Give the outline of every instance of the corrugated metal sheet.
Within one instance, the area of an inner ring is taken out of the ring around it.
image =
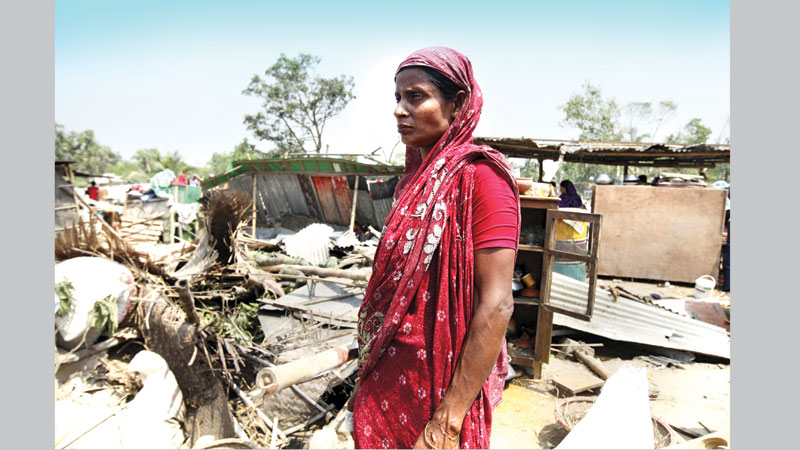
[[[312,176],[311,178],[320,204],[325,222],[342,225],[349,224],[349,216],[345,217],[344,212],[340,211],[337,202],[336,194],[334,193],[334,189],[333,177]]]
[[[329,250],[330,240],[333,230],[330,226],[324,224],[316,223],[304,228],[297,233],[284,239],[285,248],[288,255],[294,257],[303,259],[314,265],[320,265],[325,263],[329,256]]]
[[[560,314],[554,314],[553,323],[559,325],[620,341],[632,342],[699,353],[726,358],[730,358],[730,340],[725,329],[677,314],[654,304],[640,302],[621,297],[616,302],[609,291],[597,288],[593,315],[590,322],[584,321]],[[553,272],[550,297],[550,304],[569,310],[584,311],[589,284]]]
[[[287,214],[308,217],[315,221],[347,226],[350,221],[355,175],[342,176],[328,175],[316,175],[320,173],[358,173],[363,170],[353,161],[305,158],[300,161],[285,161],[281,160],[258,162],[252,163],[263,163],[270,170],[263,172],[252,171],[248,164],[248,170],[241,173],[228,171],[228,189],[239,190],[252,194],[253,190],[253,174],[257,175],[257,187],[256,202],[258,209],[257,220],[260,227],[280,221],[282,215]],[[359,183],[359,195],[357,200],[356,219],[359,223],[369,224],[378,229],[382,228],[391,207],[391,195],[397,182],[398,177],[389,177],[379,184],[360,175],[361,179]],[[307,173],[295,173],[300,170],[307,170]]]
[[[296,176],[303,192],[303,198],[310,213],[310,217],[323,222],[324,217],[320,203],[314,187],[314,184],[309,175],[299,174]]]
[[[280,184],[290,208],[291,213],[295,215],[300,215],[309,217],[310,213],[304,199],[303,191],[297,176],[292,174],[277,174],[273,176],[279,180]],[[265,174],[261,174],[260,177],[267,177],[270,175]]]
[[[55,201],[54,203],[55,209],[54,213],[55,229],[70,227],[78,217],[78,211],[73,194],[73,188],[69,187],[70,183],[70,178],[69,173],[71,169],[70,162],[56,162],[55,167]]]
[[[297,158],[270,160],[255,160],[233,161],[233,168],[226,172],[202,182],[203,189],[209,189],[223,184],[243,174],[255,172],[273,172],[289,174],[334,175],[390,176],[395,175],[402,175],[405,167],[377,164],[366,164],[343,159],[320,157],[302,157]]]
[[[376,218],[377,225],[373,224],[376,229],[381,230],[385,223],[393,204],[393,199],[389,198],[387,199],[377,200],[373,200],[372,204],[373,206],[375,220]]]
[[[343,224],[349,224],[351,213],[352,215],[352,201],[353,193],[348,183],[348,177],[340,176],[338,177],[331,177],[333,192],[339,214],[343,220]]]
[[[730,146],[718,144],[694,144],[690,145],[678,144],[582,141],[517,138],[474,137],[474,143],[480,145],[488,145],[512,157],[556,160],[562,153],[566,162],[618,165],[630,165],[660,167],[672,167],[706,165],[711,166],[717,163],[730,163]]]
[[[370,197],[369,191],[359,189],[357,200],[356,213],[356,221],[363,224],[370,224],[374,227],[378,219],[376,219],[373,205],[373,201]]]

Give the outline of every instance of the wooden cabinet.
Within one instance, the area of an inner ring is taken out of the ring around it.
[[[554,313],[564,314],[590,322],[593,309],[597,269],[597,255],[602,217],[588,212],[558,211],[558,198],[545,198],[520,196],[521,214],[521,228],[523,232],[527,226],[537,225],[544,230],[543,246],[526,244],[519,244],[516,265],[523,268],[523,274],[530,273],[535,279],[540,292],[539,298],[514,297],[515,311],[512,317],[517,324],[530,328],[535,322],[535,331],[531,349],[515,348],[508,351],[513,363],[534,368],[534,377],[538,379],[542,377],[542,365],[548,363],[550,354]],[[549,298],[555,257],[584,262],[590,267],[589,271],[586,304],[574,311],[549,305]],[[591,229],[587,254],[558,250],[556,246],[556,221],[561,219],[586,223]]]
[[[513,364],[532,367],[536,378],[542,378],[542,365],[549,361],[550,347],[552,332],[552,314],[539,306],[541,299],[516,296],[514,300],[515,308],[513,319],[517,324],[530,328],[535,323],[535,337],[531,349],[520,348],[508,350]],[[548,209],[557,210],[559,198],[520,196],[521,216],[521,226],[524,230],[525,226],[538,225],[545,229]],[[535,279],[537,287],[541,288],[544,266],[543,262],[544,246],[520,244],[518,248],[517,265],[523,267],[523,273],[530,273]],[[547,235],[544,242],[548,241]]]

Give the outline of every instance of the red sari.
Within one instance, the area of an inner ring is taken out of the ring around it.
[[[398,70],[408,66],[427,66],[441,72],[467,92],[465,106],[422,162],[419,149],[406,147],[406,174],[397,186],[394,205],[388,217],[375,257],[373,272],[359,314],[358,330],[361,386],[354,403],[354,437],[357,448],[411,448],[447,391],[464,343],[474,310],[472,218],[472,191],[475,171],[466,169],[481,158],[500,168],[518,199],[518,190],[508,164],[502,154],[486,146],[472,145],[472,134],[480,115],[483,100],[468,58],[448,48],[432,47],[415,52],[399,66]],[[492,409],[500,402],[507,367],[507,356],[504,343],[496,364],[464,419],[460,444],[461,448],[489,448]]]

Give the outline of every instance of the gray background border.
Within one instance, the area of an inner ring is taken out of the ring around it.
[[[800,278],[795,269],[796,233],[793,197],[800,191],[795,185],[798,145],[786,137],[798,128],[798,37],[796,21],[800,7],[791,2],[735,0],[731,2],[731,138],[735,149],[732,159],[734,222],[732,281],[735,301],[732,311],[732,440],[735,448],[758,448],[791,443],[797,415],[793,402],[797,373],[785,361],[793,359],[799,292],[790,282]],[[53,178],[37,172],[52,170],[54,129],[53,2],[4,2],[0,8],[0,38],[3,62],[0,77],[5,164],[5,201],[9,202],[3,224],[3,326],[4,444],[13,448],[50,448],[53,443],[53,334],[51,305],[53,258]]]

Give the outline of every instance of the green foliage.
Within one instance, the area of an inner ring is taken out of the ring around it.
[[[93,130],[88,130],[78,133],[73,131],[65,132],[63,125],[56,124],[55,143],[55,159],[60,160],[72,160],[77,161],[73,167],[77,171],[100,175],[106,172],[108,168],[121,161],[121,156],[113,151],[107,146],[103,146],[96,142]]]
[[[273,157],[278,157],[272,152],[263,152],[258,150],[245,138],[243,141],[236,145],[232,151],[228,153],[214,153],[206,165],[206,168],[209,174],[217,175],[221,174],[230,169],[232,161],[245,160],[250,160],[269,159]]]
[[[96,302],[91,310],[89,311],[88,318],[91,327],[106,331],[107,335],[112,335],[116,332],[117,326],[117,320],[118,310],[116,300],[109,295],[103,299]]]
[[[539,167],[538,160],[532,159],[527,159],[520,169],[520,176],[524,178],[531,178],[538,181],[539,173]]]
[[[323,78],[314,74],[313,70],[320,62],[320,57],[301,53],[295,58],[289,58],[283,53],[276,62],[264,72],[265,80],[255,74],[243,94],[256,97],[262,100],[263,111],[245,117],[244,122],[257,138],[273,142],[279,155],[285,155],[292,152],[304,152],[305,143],[310,142],[316,153],[321,153],[323,132],[327,120],[341,112],[354,97],[353,93],[354,83],[353,78],[342,75],[332,78]]]
[[[580,129],[579,140],[602,141],[618,141],[622,139],[622,133],[619,129],[620,110],[615,100],[603,98],[600,88],[586,81],[583,85],[583,94],[577,93],[572,95],[565,104],[559,107],[566,115],[561,122],[561,126],[569,126]]]
[[[667,143],[698,144],[706,143],[712,132],[711,129],[703,125],[700,118],[693,118],[686,124],[682,130],[674,134],[669,135],[666,140]]]
[[[66,280],[55,284],[55,292],[59,300],[59,305],[55,315],[58,317],[63,317],[69,312],[73,299],[74,286],[70,281]]]
[[[150,176],[141,169],[138,163],[131,161],[124,160],[109,168],[109,172],[118,175],[128,182],[137,183],[143,183],[148,182]]]
[[[258,317],[258,311],[261,305],[257,302],[240,302],[232,309],[227,309],[223,312],[222,308],[219,303],[213,303],[203,304],[204,307],[197,309],[203,323],[210,324],[221,337],[232,339],[240,344],[247,345],[263,340],[264,336]]]
[[[161,152],[157,148],[141,149],[136,151],[131,159],[136,162],[142,173],[146,174],[148,180],[153,175],[163,170],[168,169],[172,170],[176,175],[182,172],[188,172],[192,171],[193,167],[187,164],[177,150]]]
[[[716,164],[716,166],[707,170],[708,177],[710,182],[721,180],[726,180],[724,181],[730,182],[730,163],[724,164]]]

